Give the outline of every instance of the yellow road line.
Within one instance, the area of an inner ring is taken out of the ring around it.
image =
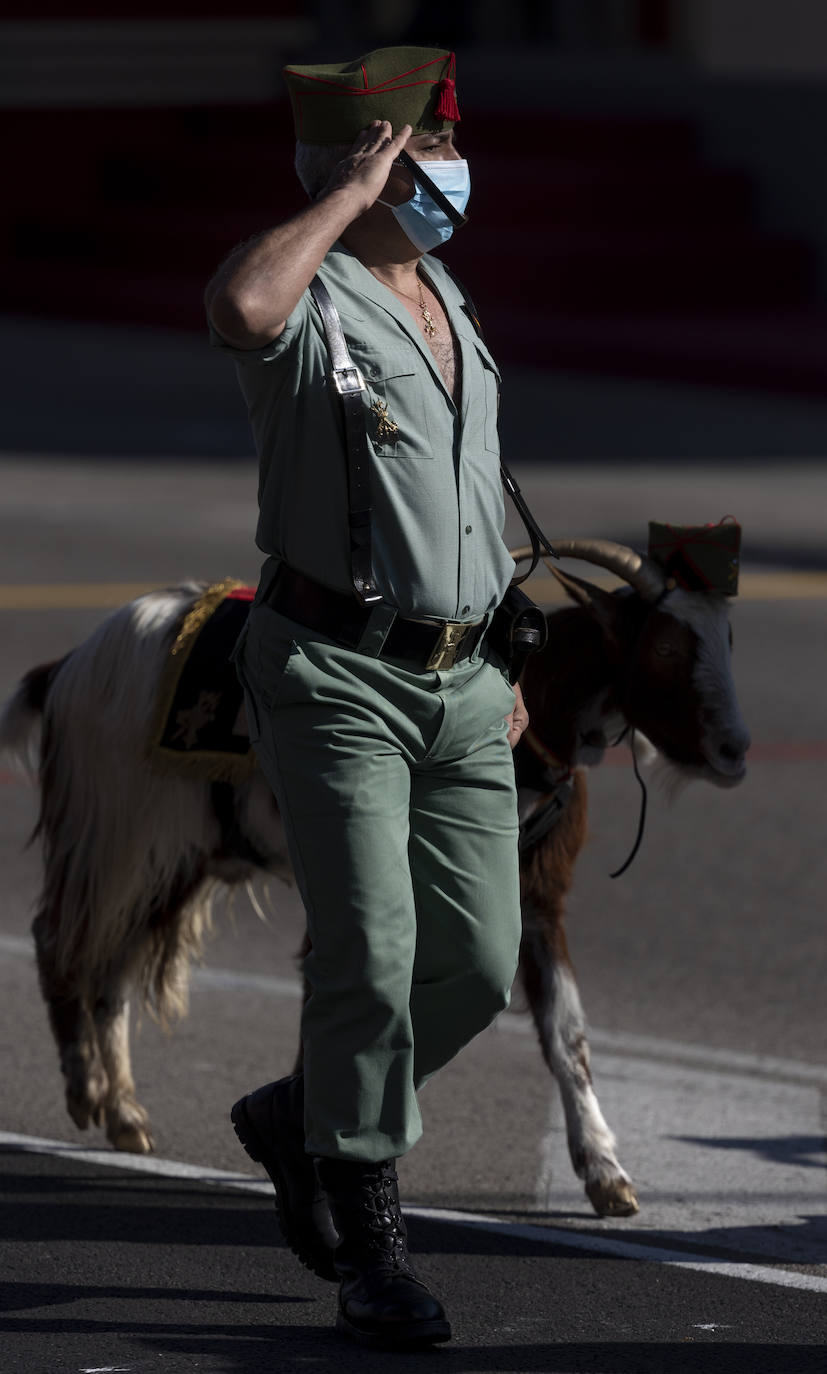
[[[769,601],[799,599],[818,599],[827,598],[827,572],[780,571],[776,572],[742,572],[739,581],[738,601]],[[556,604],[565,600],[565,593],[549,574],[534,576],[522,585],[527,594],[539,604]],[[606,588],[621,585],[617,580],[601,573],[593,573],[591,569],[576,574]],[[566,568],[572,570],[569,563]]]
[[[146,581],[123,583],[83,583],[0,585],[0,610],[17,610],[22,609],[45,610],[104,609],[117,607],[139,595],[155,589],[159,584]]]
[[[827,596],[827,572],[802,572],[748,573],[741,575],[739,595],[750,600],[818,599]]]
[[[155,589],[159,584],[146,581],[116,583],[0,584],[0,610],[104,610],[117,607],[137,596]],[[748,601],[766,601],[827,598],[827,572],[780,571],[776,572],[742,572],[740,580],[739,598]],[[563,591],[548,573],[534,576],[523,585],[528,595],[540,604],[557,604],[566,599]],[[588,571],[588,579],[605,587],[618,585],[617,581],[601,573]]]

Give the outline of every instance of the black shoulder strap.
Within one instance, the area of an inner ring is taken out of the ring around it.
[[[364,604],[371,604],[382,599],[373,582],[372,564],[370,458],[365,425],[362,394],[366,389],[362,375],[351,359],[336,307],[321,279],[316,274],[310,284],[310,292],[320,312],[331,362],[331,379],[342,404],[348,465],[349,522],[352,582],[357,598]]]
[[[512,585],[517,585],[530,577],[536,567],[542,553],[558,558],[557,554],[535,520],[522,495],[520,488],[505,463],[500,460],[500,475],[505,489],[512,500],[528,533],[532,550],[532,561],[528,571],[514,581]],[[467,312],[479,337],[483,340],[483,333],[473,300],[462,282],[447,265],[443,264],[445,271],[462,295]]]

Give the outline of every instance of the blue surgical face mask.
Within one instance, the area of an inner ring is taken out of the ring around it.
[[[399,206],[381,200],[377,202],[390,208],[407,237],[420,251],[425,252],[448,240],[453,232],[454,226],[425,190],[416,182],[413,197]],[[419,161],[417,165],[426,173],[458,211],[464,211],[470,197],[470,175],[467,161],[463,159]]]

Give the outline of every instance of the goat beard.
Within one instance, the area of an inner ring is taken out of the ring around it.
[[[690,784],[702,778],[706,778],[707,774],[702,767],[683,766],[674,762],[664,753],[639,729],[634,729],[633,746],[639,768],[646,770],[649,780],[665,798],[668,804],[673,804],[685,791]]]
[[[656,749],[649,740],[645,740],[648,751],[646,757],[638,748],[638,764],[647,769],[651,781],[670,806],[675,803],[694,782],[702,781],[726,790],[737,785],[742,779],[729,777],[716,771],[711,764],[678,764]],[[638,734],[637,740],[646,739]]]

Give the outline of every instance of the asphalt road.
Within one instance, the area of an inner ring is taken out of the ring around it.
[[[754,742],[748,779],[735,793],[694,786],[671,803],[654,793],[643,851],[623,879],[608,879],[634,839],[638,794],[625,754],[616,752],[590,779],[592,836],[570,899],[569,934],[590,1023],[597,1092],[640,1193],[641,1213],[626,1222],[596,1220],[568,1165],[560,1109],[515,992],[514,1008],[429,1085],[422,1098],[426,1136],[400,1167],[415,1248],[455,1320],[453,1347],[410,1362],[466,1371],[811,1370],[824,1368],[827,1231],[824,1218],[825,1056],[823,917],[827,870],[823,833],[827,636],[822,524],[827,481],[813,465],[602,469],[579,465],[518,473],[549,530],[645,539],[645,518],[716,519],[732,509],[745,523],[743,594],[733,608],[736,678]],[[294,960],[302,920],[294,892],[272,883],[266,925],[239,895],[232,913],[220,913],[187,1018],[169,1037],[144,1015],[135,1031],[134,1058],[140,1094],[153,1115],[158,1173],[127,1171],[116,1156],[77,1153],[104,1142],[78,1133],[63,1111],[61,1082],[31,959],[28,928],[37,879],[37,853],[21,851],[34,817],[34,798],[5,775],[0,785],[0,998],[2,1002],[2,1368],[25,1371],[126,1370],[386,1369],[388,1359],[350,1351],[331,1332],[332,1290],[301,1272],[275,1241],[269,1198],[239,1189],[257,1175],[228,1128],[227,1109],[239,1092],[290,1068],[299,1012]],[[71,648],[133,586],[153,586],[186,576],[255,578],[253,468],[215,464],[8,459],[0,463],[0,623],[3,629],[0,694],[29,666]],[[183,1177],[163,1161],[194,1166]]]
[[[3,1214],[14,1229],[14,1278],[4,1286],[3,1368],[45,1374],[202,1370],[227,1374],[270,1374],[274,1371],[385,1371],[399,1367],[401,1357],[354,1348],[332,1330],[336,1290],[299,1269],[288,1253],[274,1244],[271,1208],[256,1197],[203,1182],[153,1178],[25,1153],[9,1153],[0,1159]],[[617,1374],[816,1374],[824,1368],[824,1295],[671,1266],[571,1251],[563,1245],[413,1218],[409,1227],[422,1272],[453,1313],[454,1342],[434,1352],[402,1356],[402,1367],[458,1374],[601,1371]]]

